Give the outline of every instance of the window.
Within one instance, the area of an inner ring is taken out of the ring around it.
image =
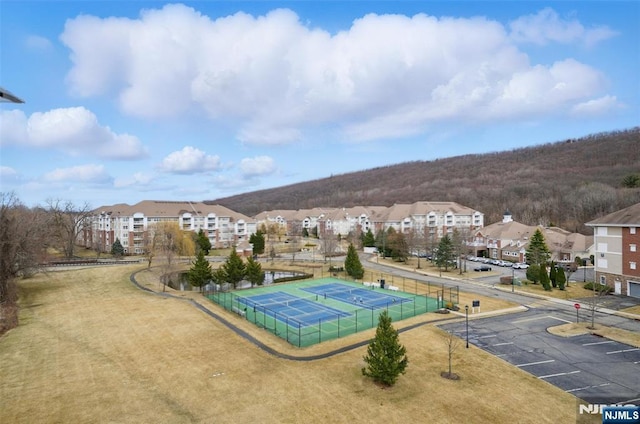
[[[629,228],[630,234],[636,234],[636,227],[631,227]]]
[[[630,265],[630,269],[635,270],[636,268],[636,262],[630,262],[629,265]]]
[[[636,244],[630,244],[630,251],[632,252],[636,252]]]
[[[606,277],[604,276],[600,276],[600,284],[602,285],[606,285]]]

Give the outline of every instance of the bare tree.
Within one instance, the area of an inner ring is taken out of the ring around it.
[[[331,261],[338,247],[338,240],[335,234],[331,231],[324,229],[321,234],[320,239],[321,249],[324,257],[325,263],[328,257],[329,259],[329,263],[331,267]]]
[[[292,256],[292,262],[296,262],[295,261],[296,254],[300,251],[301,240],[302,234],[302,223],[299,221],[295,221],[290,224],[288,234],[289,246]]]
[[[169,284],[173,272],[175,259],[178,253],[179,243],[181,236],[181,231],[177,223],[173,222],[159,222],[155,227],[153,234],[153,244],[161,260],[162,265],[160,280],[163,286],[163,291],[167,290],[165,285]]]
[[[452,359],[455,352],[460,345],[460,339],[453,334],[453,332],[448,332],[445,341],[447,346],[448,360],[448,372],[442,372],[441,376],[448,379],[458,380],[459,376],[452,372]]]
[[[29,209],[22,204],[14,193],[0,193],[0,333],[18,325],[16,279],[21,276],[29,276],[37,270],[40,262],[46,255],[47,239],[47,213],[39,208]]]
[[[72,201],[50,200],[47,201],[52,220],[52,224],[51,229],[59,246],[67,258],[71,258],[74,256],[76,244],[79,236],[82,232],[92,211],[88,203],[85,203],[81,206],[76,206]]]

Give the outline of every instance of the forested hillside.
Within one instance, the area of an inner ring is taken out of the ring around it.
[[[315,207],[348,207],[358,205],[390,206],[395,203],[412,203],[416,201],[454,201],[485,213],[485,224],[500,220],[505,209],[510,210],[517,221],[527,224],[557,225],[572,231],[591,232],[583,226],[585,222],[640,201],[640,127],[628,130],[597,134],[586,137],[496,153],[468,155],[430,161],[418,161],[392,165],[264,190],[208,201],[220,204],[250,216],[265,210],[310,208]]]

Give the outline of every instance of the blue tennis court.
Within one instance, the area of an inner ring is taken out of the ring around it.
[[[329,298],[355,305],[361,308],[374,309],[378,309],[391,306],[405,302],[413,302],[412,298],[403,297],[390,294],[381,290],[376,291],[375,289],[355,288],[351,286],[339,283],[330,283],[311,287],[302,288],[303,291],[309,292],[325,298]]]
[[[298,297],[282,291],[278,291],[251,296],[238,298],[238,303],[244,305],[248,308],[253,308],[253,312],[259,312],[273,317],[283,322],[301,327],[317,325],[319,321],[351,316],[348,312],[342,311],[308,299]]]

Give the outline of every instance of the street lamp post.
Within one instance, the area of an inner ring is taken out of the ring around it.
[[[511,280],[512,288],[512,293],[514,292],[515,280],[515,271],[513,267],[512,268],[512,282]]]
[[[465,309],[466,325],[466,348],[469,348],[469,339],[468,322],[468,312],[469,308],[468,305],[465,305]]]
[[[583,282],[586,282],[586,266],[587,260],[585,259],[583,259]]]

